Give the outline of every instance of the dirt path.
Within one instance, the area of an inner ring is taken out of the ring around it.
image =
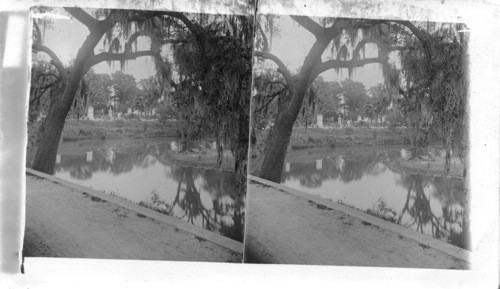
[[[29,257],[107,258],[121,259],[196,261],[241,262],[241,255],[216,244],[178,229],[174,226],[158,221],[120,206],[89,195],[85,193],[42,178],[27,175],[26,200],[26,226],[24,244],[24,256]]]
[[[368,266],[462,269],[468,268],[468,263],[407,238],[360,220],[344,213],[313,202],[282,190],[251,181],[248,190],[247,218],[245,244],[245,262],[254,263],[269,263]]]

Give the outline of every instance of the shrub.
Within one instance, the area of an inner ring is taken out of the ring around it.
[[[345,134],[350,135],[354,133],[354,129],[352,127],[348,127],[344,129]]]
[[[362,121],[359,121],[355,123],[354,124],[355,127],[361,127],[359,128],[363,127],[370,128],[370,127],[369,123],[361,120]]]

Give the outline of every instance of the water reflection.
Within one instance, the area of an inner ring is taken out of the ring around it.
[[[201,227],[221,234],[239,241],[243,241],[244,209],[245,187],[239,184],[234,174],[176,166],[163,162],[160,157],[171,150],[171,140],[159,143],[137,142],[132,143],[125,141],[107,146],[100,144],[99,148],[90,151],[88,146],[84,146],[80,149],[69,149],[63,144],[60,151],[71,151],[60,154],[60,162],[56,164],[55,175],[62,178],[87,186],[115,194],[135,202]]]
[[[324,157],[321,162],[313,159],[308,162],[300,161],[294,162],[292,157],[283,173],[282,181],[285,185],[329,199],[350,205],[374,215],[453,244],[460,247],[470,249],[469,238],[468,204],[467,193],[463,181],[444,178],[402,173],[390,169],[387,165],[390,160],[398,155],[399,149],[385,149],[379,149],[356,151],[340,151],[331,150],[327,153],[323,153]],[[308,154],[306,150],[301,154]]]

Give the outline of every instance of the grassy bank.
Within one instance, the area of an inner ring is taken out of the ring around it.
[[[362,128],[351,127],[347,128],[333,128],[329,129],[313,128],[296,128],[293,130],[290,143],[292,149],[298,149],[322,147],[337,147],[360,146],[368,146],[391,145],[404,144],[406,140],[404,130],[399,128],[394,131],[392,131],[386,128]]]
[[[161,160],[170,163],[180,166],[187,166],[195,168],[204,169],[220,170],[226,172],[230,172],[234,173],[234,158],[230,151],[225,151],[222,164],[220,168],[217,168],[217,162],[216,164],[217,154],[215,150],[204,150],[199,152],[177,152],[179,153],[170,152],[165,155],[161,156]]]
[[[62,141],[98,140],[103,139],[145,138],[177,137],[177,130],[175,122],[171,122],[163,124],[158,121],[121,120],[107,121],[98,121],[67,119],[61,137]],[[42,122],[36,122],[34,123],[28,123],[28,150],[36,146],[36,136],[41,126]]]
[[[126,138],[168,137],[175,137],[177,133],[176,127],[174,122],[163,124],[158,121],[121,120],[107,121],[98,121],[82,120],[78,121],[71,119],[66,121],[66,123],[62,135],[62,141],[70,141],[90,139],[103,139]]]
[[[359,148],[363,151],[363,147],[372,146],[403,145],[408,141],[406,137],[405,129],[399,128],[393,131],[386,128],[368,128],[351,127],[347,128],[331,128],[327,129],[317,128],[294,128],[291,136],[289,149],[293,149],[287,153],[287,158],[295,152],[301,155],[300,149],[318,149],[318,154],[323,153],[322,149],[334,147],[343,148]],[[258,174],[258,169],[262,161],[263,153],[265,149],[265,140],[270,130],[257,131],[257,143],[251,147],[250,173]],[[308,155],[313,152],[309,150]]]
[[[391,167],[397,170],[412,174],[418,174],[443,177],[441,176],[457,179],[464,180],[464,164],[460,161],[458,157],[452,157],[450,160],[450,170],[447,176],[444,174],[445,158],[440,156],[433,156],[435,157],[425,159],[419,158],[408,160],[399,159],[398,161],[391,163]]]

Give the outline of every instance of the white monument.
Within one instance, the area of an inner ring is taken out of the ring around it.
[[[131,108],[127,108],[127,113],[128,115],[132,114],[132,109]]]
[[[174,141],[173,140],[170,144],[171,150],[175,152],[176,152],[180,151],[180,147],[178,147],[176,142]]]
[[[216,141],[214,141],[211,146],[211,149],[215,150],[217,148]]]
[[[113,121],[113,112],[110,107],[108,111],[108,115],[111,121],[112,119]]]
[[[115,152],[114,148],[108,148],[108,150],[106,152],[106,159],[109,163],[113,163],[115,158]]]
[[[285,166],[285,170],[286,172],[290,172],[290,163],[286,163]]]
[[[89,106],[88,108],[87,115],[88,119],[91,120],[95,120],[94,117],[94,108],[93,106]]]
[[[345,161],[343,157],[344,156],[340,156],[335,159],[335,166],[337,170],[342,171],[343,171],[345,165]]]
[[[58,154],[56,156],[56,164],[60,164],[61,162],[61,156],[62,155]]]
[[[339,114],[338,119],[338,123],[341,128],[342,126],[342,118]]]
[[[94,152],[90,151],[86,153],[86,161],[88,162],[92,162],[93,158],[93,153]]]
[[[322,170],[322,159],[318,159],[320,160],[316,160],[316,170]]]
[[[323,121],[323,115],[319,114],[317,116],[317,126],[321,128],[325,127],[324,126]]]

